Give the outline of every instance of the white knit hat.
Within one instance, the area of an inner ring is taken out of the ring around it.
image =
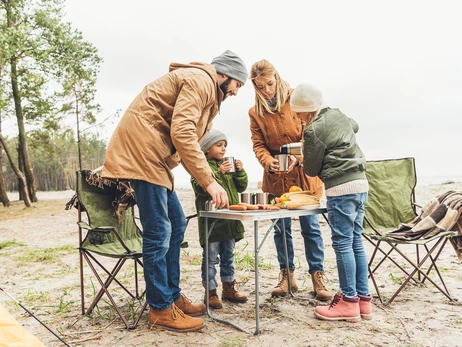
[[[290,104],[292,111],[297,112],[313,112],[319,110],[323,104],[323,99],[321,91],[315,86],[310,84],[302,83],[296,87],[291,96],[290,100]]]
[[[200,144],[201,150],[205,153],[214,145],[218,142],[221,141],[225,141],[227,145],[227,138],[225,134],[218,130],[214,129],[212,129]]]
[[[219,56],[218,56],[213,59],[211,63],[215,68],[218,74],[223,74],[237,80],[244,85],[248,77],[247,69],[242,59],[230,50],[227,50]]]

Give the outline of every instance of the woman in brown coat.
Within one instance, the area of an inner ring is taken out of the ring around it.
[[[268,60],[261,60],[252,65],[250,75],[255,91],[255,105],[249,110],[251,134],[253,149],[257,158],[264,170],[262,190],[280,196],[289,190],[291,186],[297,186],[305,190],[313,191],[319,199],[323,194],[323,182],[318,178],[310,178],[304,174],[301,157],[290,155],[289,160],[289,166],[287,172],[278,172],[278,162],[274,156],[279,153],[281,145],[302,141],[304,125],[290,107],[290,97],[292,90],[287,82],[281,79],[274,66]],[[318,215],[300,216],[301,233],[304,239],[305,253],[317,300],[330,300],[332,296],[325,286],[323,280],[324,247],[320,228]],[[282,235],[282,220],[277,220],[274,237],[280,269],[279,282],[272,292],[273,296],[282,296],[288,294],[288,286]],[[287,239],[288,257],[290,272],[290,281],[293,292],[298,289],[294,276],[294,252],[291,225],[291,218],[285,218],[284,222]]]

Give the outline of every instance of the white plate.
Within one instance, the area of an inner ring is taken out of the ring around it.
[[[320,207],[320,204],[315,204],[317,205],[310,205],[302,206],[295,208],[291,208],[288,210],[307,210],[316,209]]]

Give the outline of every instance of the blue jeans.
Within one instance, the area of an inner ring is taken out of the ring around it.
[[[176,193],[164,187],[152,184],[144,181],[132,180],[131,184],[135,192],[136,200],[139,210],[141,224],[143,228],[143,245],[142,249],[144,269],[144,276],[146,284],[146,300],[151,307],[157,310],[161,310],[171,307],[173,302],[180,298],[180,245],[183,240],[186,227],[186,220],[180,203]]]
[[[305,252],[305,256],[308,263],[309,273],[312,273],[316,271],[324,271],[324,248],[319,221],[319,215],[309,215],[299,217],[301,228],[301,233],[304,240]],[[282,228],[282,219],[278,219],[274,232],[274,240],[276,248],[278,261],[281,269],[286,269],[283,241],[283,236],[281,232]],[[287,243],[289,267],[291,270],[295,269],[294,260],[294,251],[291,225],[293,220],[290,218],[284,218],[284,223]]]
[[[235,239],[222,241],[212,242],[208,244],[208,268],[209,290],[217,289],[216,274],[216,265],[220,263],[220,274],[221,282],[234,282],[234,255]],[[201,268],[202,272],[202,283],[205,289],[206,287],[206,272],[205,245],[202,254],[202,264]]]
[[[332,230],[332,245],[335,252],[341,293],[347,297],[354,297],[358,294],[365,295],[369,295],[368,284],[368,263],[362,240],[364,214],[365,214],[364,206],[367,201],[368,193],[360,193],[341,196],[327,197],[327,206],[329,222]]]

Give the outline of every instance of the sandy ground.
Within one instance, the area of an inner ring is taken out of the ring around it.
[[[183,333],[149,330],[145,313],[137,329],[126,331],[105,300],[91,316],[81,316],[79,277],[79,259],[77,250],[78,234],[76,223],[77,213],[75,209],[67,211],[63,207],[73,194],[73,191],[40,193],[38,197],[42,201],[49,199],[62,201],[62,209],[36,217],[0,221],[0,243],[15,240],[18,244],[0,249],[0,285],[24,305],[71,346],[322,346],[460,346],[462,339],[462,309],[460,301],[451,302],[432,286],[410,284],[388,307],[375,299],[373,305],[373,320],[355,323],[319,321],[314,317],[313,310],[316,303],[311,292],[311,280],[308,273],[298,221],[294,223],[294,238],[297,266],[296,277],[300,290],[298,295],[309,300],[299,300],[291,298],[272,298],[270,294],[277,281],[279,272],[271,233],[262,246],[260,254],[260,334],[256,336],[242,332],[206,317],[206,326],[201,332]],[[224,308],[212,312],[217,317],[228,320],[254,333],[255,327],[255,286],[253,264],[253,223],[246,223],[247,237],[236,245],[236,277],[241,291],[249,295],[247,304],[224,304]],[[182,269],[181,285],[185,294],[195,302],[202,301],[203,289],[200,282],[200,265],[201,249],[198,243],[196,219],[188,225],[185,238],[190,245],[181,255]],[[454,298],[462,298],[462,261],[458,259],[449,242],[438,260],[449,290]],[[0,291],[0,301],[15,318],[47,346],[63,346],[61,342]],[[325,266],[329,289],[336,292],[338,284],[334,253],[331,244],[329,227],[323,221],[322,228],[325,245]],[[389,297],[397,287],[402,276],[394,266],[388,264],[379,271],[377,278],[382,294]],[[432,197],[451,189],[462,190],[462,183],[417,187],[417,199],[422,205]],[[186,215],[195,213],[192,190],[177,190]],[[85,267],[86,303],[90,302],[96,280],[90,276],[89,268]],[[30,254],[53,252],[59,255],[50,261]],[[117,300],[128,314],[131,306],[121,293]],[[261,241],[269,226],[269,222],[261,222],[258,234]],[[124,273],[126,283],[132,278],[133,268]],[[368,256],[373,252],[371,246],[365,241]],[[371,294],[376,294],[370,281]],[[408,248],[409,255],[415,252],[412,248]]]

